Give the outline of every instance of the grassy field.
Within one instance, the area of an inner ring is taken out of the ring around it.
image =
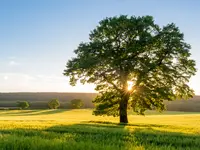
[[[146,116],[129,115],[129,125],[118,125],[118,118],[108,117],[99,117],[93,116],[91,110],[6,110],[4,111],[0,111],[0,149],[3,150],[41,150],[58,150],[62,149],[67,150],[73,149],[78,150],[96,150],[104,149],[102,150],[134,149],[138,150],[149,149],[154,150],[161,149],[174,150],[172,149],[196,150],[200,150],[200,114],[196,113],[165,112],[163,115],[152,111],[148,112]]]

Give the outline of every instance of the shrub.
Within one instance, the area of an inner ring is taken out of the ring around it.
[[[50,109],[57,109],[60,105],[60,103],[58,99],[52,99],[52,100],[48,102],[48,105]]]
[[[75,109],[79,109],[83,107],[84,105],[83,101],[80,99],[74,99],[72,100],[71,101],[71,108]]]
[[[29,103],[26,101],[19,101],[18,103],[17,101],[18,107],[20,107],[21,109],[25,109],[29,108]]]

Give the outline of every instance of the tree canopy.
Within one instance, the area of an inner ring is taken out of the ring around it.
[[[145,16],[139,17],[122,15],[120,16],[106,18],[99,22],[99,24],[89,35],[89,42],[82,42],[75,51],[76,57],[68,61],[63,75],[70,76],[70,85],[75,85],[79,81],[82,83],[92,83],[96,85],[96,90],[100,93],[93,102],[96,104],[95,115],[107,115],[120,116],[120,122],[128,123],[127,109],[132,109],[139,114],[144,114],[145,110],[150,109],[156,109],[160,111],[165,109],[164,101],[166,100],[170,101],[178,99],[187,99],[193,96],[195,92],[187,85],[191,76],[195,75],[195,61],[190,58],[190,52],[191,46],[184,41],[184,34],[180,32],[179,28],[173,23],[168,24],[162,27],[156,24],[152,16]]]
[[[29,104],[27,101],[18,101],[17,103],[18,107],[22,108],[20,109],[25,109],[29,108],[30,105]]]
[[[48,107],[51,109],[58,109],[56,108],[60,107],[60,103],[58,99],[53,99],[48,102]]]

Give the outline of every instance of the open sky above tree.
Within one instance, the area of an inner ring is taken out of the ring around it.
[[[75,87],[71,87],[68,83],[68,79],[62,75],[64,65],[67,60],[74,56],[73,51],[81,41],[88,41],[88,35],[91,29],[95,28],[99,21],[106,17],[118,15],[122,14],[129,15],[143,16],[148,14],[154,16],[156,23],[161,26],[165,25],[171,22],[175,22],[176,24],[184,34],[186,42],[190,43],[192,47],[191,51],[192,57],[196,60],[198,69],[200,66],[200,56],[199,49],[200,33],[199,28],[200,24],[199,17],[200,11],[199,9],[200,1],[196,0],[170,0],[166,1],[156,0],[151,1],[141,0],[137,1],[129,0],[124,1],[116,0],[103,0],[99,1],[89,0],[82,1],[78,0],[69,1],[59,0],[36,0],[32,1],[17,0],[0,1],[0,49],[1,53],[0,58],[1,65],[0,66],[0,86],[1,92],[55,92],[94,92],[94,85],[86,85],[82,86],[79,84]],[[197,74],[190,80],[190,84],[195,90],[196,94],[200,94],[200,88],[198,83],[200,82],[200,74],[199,68]]]

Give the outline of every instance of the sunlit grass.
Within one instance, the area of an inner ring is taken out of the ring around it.
[[[125,126],[118,124],[118,118],[108,117],[98,117],[92,115],[92,110],[86,110],[24,110],[0,111],[0,148],[5,149],[55,149],[131,149],[137,149],[141,150],[146,149],[199,149],[200,145],[200,114],[196,113],[165,112],[163,115],[155,112],[149,111],[146,116],[129,115],[129,124]]]

